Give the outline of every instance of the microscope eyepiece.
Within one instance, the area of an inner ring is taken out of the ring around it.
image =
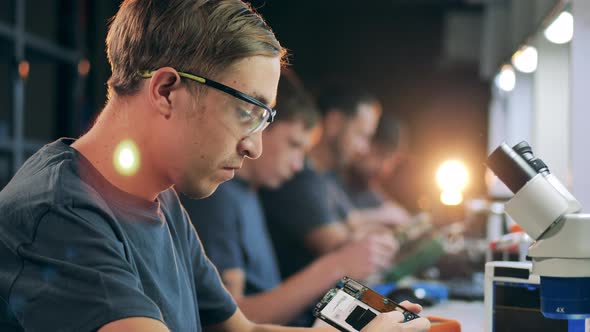
[[[498,148],[491,153],[487,160],[487,165],[510,190],[514,193],[518,192],[528,181],[538,174],[538,171],[529,164],[525,159],[506,144],[502,143]],[[528,148],[530,151],[530,146]]]
[[[513,150],[529,163],[530,166],[534,168],[537,172],[545,175],[550,173],[548,168],[546,164],[542,160],[538,158],[534,155],[530,146],[526,141],[522,141],[514,146]]]

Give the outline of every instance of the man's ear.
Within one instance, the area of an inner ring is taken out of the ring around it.
[[[173,94],[181,89],[181,84],[180,77],[175,69],[168,67],[162,67],[154,72],[149,81],[148,90],[149,103],[155,107],[161,114],[167,118],[171,117],[173,106],[173,100],[174,102]]]
[[[337,110],[329,110],[324,117],[323,122],[323,130],[322,134],[326,137],[330,138],[338,135],[345,123],[346,119],[345,114]]]

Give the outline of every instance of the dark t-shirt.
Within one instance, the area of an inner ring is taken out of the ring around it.
[[[237,178],[226,183],[222,184],[212,196],[201,200],[193,200],[183,196],[181,197],[183,204],[200,236],[207,255],[220,271],[228,269],[239,268],[245,272],[246,282],[245,292],[247,295],[259,293],[273,288],[280,283],[280,276],[275,255],[268,232],[258,196],[243,180]]]
[[[353,190],[347,192],[351,201],[353,205],[356,209],[360,209],[377,208],[383,205],[385,201],[382,195],[375,191],[370,189],[362,191],[351,191]]]
[[[74,141],[62,139],[44,147],[29,159],[0,194],[0,331],[94,331],[107,323],[127,317],[143,316],[160,320],[172,331],[201,331],[201,326],[225,321],[236,311],[236,305],[222,285],[216,270],[204,254],[199,240],[176,194],[172,189],[162,192],[154,203],[121,191],[110,183],[80,154],[68,145]]]
[[[335,222],[340,222],[346,219],[351,206],[345,193],[336,179],[330,174],[320,174],[307,162],[303,170],[277,190],[264,190],[260,192],[267,221],[268,228],[278,257],[282,277],[286,278],[296,273],[316,259],[316,255],[309,251],[304,245],[306,236],[316,228]]]

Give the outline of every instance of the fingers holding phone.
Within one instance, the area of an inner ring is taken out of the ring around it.
[[[428,319],[421,317],[404,323],[404,316],[401,312],[395,311],[391,311],[393,312],[381,313],[378,315],[367,325],[360,332],[376,332],[380,331],[385,332],[425,332],[429,330],[430,326]]]

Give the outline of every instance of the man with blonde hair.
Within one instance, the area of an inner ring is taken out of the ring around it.
[[[174,190],[199,198],[209,196],[220,183],[230,179],[246,158],[257,158],[262,153],[261,133],[276,113],[271,107],[275,97],[284,51],[264,21],[239,0],[128,0],[123,2],[110,27],[106,43],[112,76],[108,83],[109,100],[93,127],[78,140],[64,139],[48,144],[27,160],[0,195],[0,331],[73,331],[126,332],[201,331],[205,326],[207,331],[281,331],[289,328],[258,325],[247,320],[223,286],[215,269],[203,252],[200,242]],[[416,331],[429,324],[424,321],[398,325],[399,314],[383,314],[374,320],[367,330]]]

